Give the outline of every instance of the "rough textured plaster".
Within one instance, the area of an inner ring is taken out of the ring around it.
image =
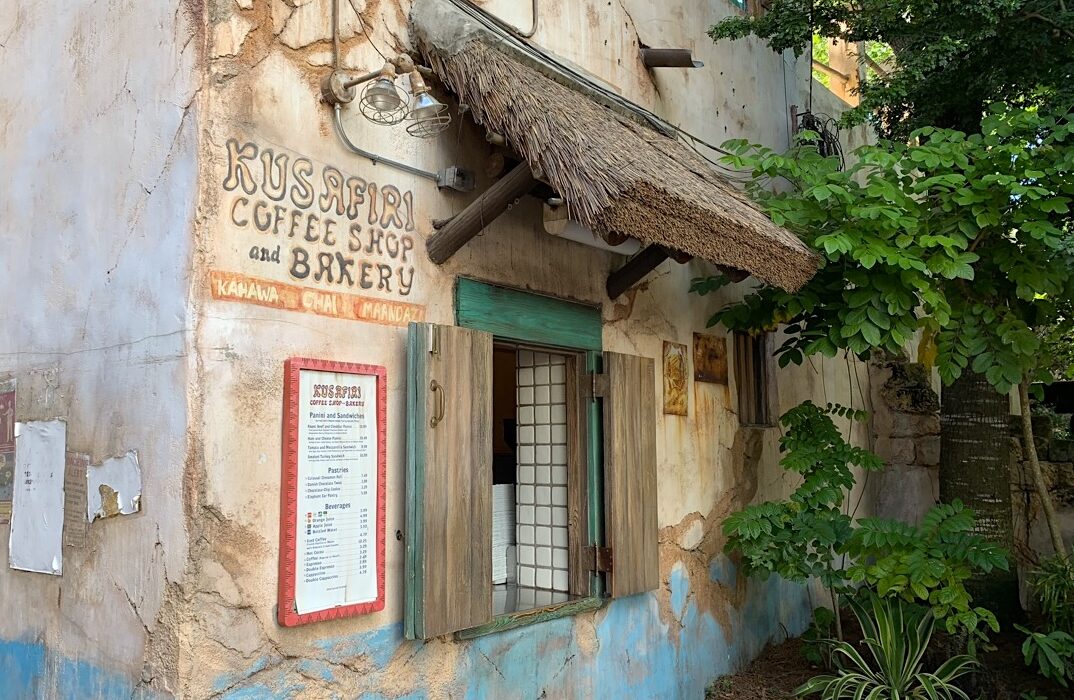
[[[166,85],[146,79],[159,63],[127,59],[100,75],[88,114],[133,116],[135,177],[115,205],[98,206],[99,216],[119,211],[130,233],[102,246],[104,286],[51,284],[31,319],[64,312],[80,320],[73,326],[28,329],[18,348],[42,352],[18,357],[20,418],[71,413],[85,425],[79,448],[99,459],[133,447],[145,452],[147,499],[161,500],[161,511],[103,525],[80,568],[120,558],[126,565],[75,591],[20,582],[17,595],[26,610],[60,599],[63,619],[48,623],[49,646],[0,647],[45,695],[81,686],[101,695],[152,688],[186,697],[357,696],[375,697],[679,697],[698,696],[707,681],[744,663],[770,640],[805,628],[810,592],[774,579],[761,584],[737,575],[735,563],[723,556],[719,525],[727,513],[757,498],[780,497],[794,486],[775,462],[777,430],[743,433],[737,426],[734,385],[692,385],[690,417],[662,420],[658,428],[661,590],[613,602],[600,611],[459,644],[446,637],[425,643],[401,639],[402,546],[388,536],[388,605],[381,614],[286,630],[274,624],[279,473],[279,367],[290,354],[384,363],[389,369],[389,534],[401,527],[405,331],[206,300],[207,273],[221,258],[221,177],[227,138],[247,138],[414,191],[418,230],[416,303],[426,304],[428,319],[451,324],[453,276],[463,274],[603,306],[606,348],[657,357],[663,340],[688,343],[713,312],[744,291],[736,287],[686,304],[689,278],[710,271],[700,263],[666,263],[637,290],[612,304],[604,298],[603,281],[623,259],[542,234],[539,204],[526,198],[439,269],[422,254],[430,220],[456,214],[470,199],[345,153],[336,141],[317,90],[330,49],[321,0],[211,1],[206,9],[191,3],[156,11],[170,35],[158,51],[171,54]],[[743,135],[779,148],[787,143],[787,103],[803,104],[807,66],[750,42],[714,45],[692,31],[718,18],[685,2],[660,9],[634,0],[613,3],[542,0],[542,20],[535,41],[574,61],[627,95],[714,142]],[[477,171],[480,191],[487,185],[484,164],[492,149],[465,119],[432,143],[370,125],[348,109],[347,126],[356,142],[430,170],[454,162]],[[406,2],[345,2],[343,64],[355,71],[379,66],[377,51],[406,48]],[[864,375],[860,367],[829,361],[778,373],[780,412],[806,397],[850,403]],[[3,165],[49,163],[46,156],[19,153],[50,142],[37,121],[8,124],[16,103],[0,101]],[[639,71],[637,42],[691,48],[711,69],[700,71]],[[72,13],[70,50],[84,57],[132,55],[78,29],[95,15],[88,5]],[[38,280],[89,270],[79,248],[66,240],[59,247],[66,266],[20,251]],[[112,283],[132,290],[132,318],[106,324],[87,312],[89,300],[105,301]],[[0,13],[0,53],[11,49],[15,29],[50,27],[42,10],[21,7]],[[219,57],[204,64],[203,117],[195,122],[190,106],[200,85],[195,59],[204,52]],[[0,638],[39,633],[33,622],[20,618],[0,622]],[[155,285],[139,285],[139,264],[163,250],[173,262],[150,265]],[[19,179],[10,202],[45,203]],[[146,381],[159,390],[131,403],[127,388]],[[186,278],[186,237],[194,227],[193,272]],[[101,137],[97,160],[109,163],[113,141]],[[125,398],[98,416],[100,394]],[[65,668],[86,653],[73,675],[33,668]],[[820,90],[818,100],[831,113],[838,106]],[[360,11],[373,36],[356,31]],[[86,60],[74,58],[77,73],[86,79]],[[99,629],[109,629],[109,647],[99,644]],[[187,403],[162,401],[168,389]]]
[[[229,229],[221,212],[227,138],[250,140],[414,191],[419,242],[431,233],[428,221],[460,211],[468,199],[346,153],[339,147],[317,94],[330,49],[317,30],[294,42],[290,4],[258,3],[245,15],[255,25],[238,56],[214,61],[204,142],[199,267],[194,286],[199,317],[200,411],[192,523],[203,533],[193,551],[193,569],[205,571],[191,587],[190,600],[198,600],[184,634],[184,691],[191,696],[241,697],[265,693],[329,698],[333,692],[374,697],[616,696],[695,697],[708,680],[745,662],[771,638],[803,629],[810,609],[808,590],[773,580],[761,585],[735,575],[735,564],[723,556],[719,525],[728,513],[756,499],[782,496],[794,486],[776,463],[778,431],[740,431],[733,386],[694,384],[689,417],[664,419],[658,427],[661,587],[656,593],[613,602],[601,611],[462,643],[443,638],[424,643],[401,639],[402,587],[390,583],[385,612],[292,630],[274,625],[278,482],[280,365],[291,354],[386,364],[389,377],[388,534],[403,526],[404,330],[337,321],[204,299],[206,269],[225,259]],[[733,77],[638,72],[636,49],[639,36],[652,45],[689,45],[685,27],[712,19],[676,6],[685,24],[660,23],[649,8],[584,2],[580,7],[548,0],[537,40],[655,109],[717,141],[745,134],[779,147],[787,140],[784,58],[755,46],[716,47],[706,41],[694,47],[709,66],[736,66]],[[428,320],[453,324],[452,287],[455,275],[463,274],[603,306],[607,348],[658,357],[663,340],[688,343],[712,313],[742,291],[732,289],[684,304],[690,278],[709,271],[699,263],[664,265],[636,291],[612,304],[604,300],[603,281],[621,258],[543,235],[538,203],[525,198],[439,269],[418,254],[414,302],[426,305]],[[348,109],[344,115],[352,140],[404,161],[433,170],[453,161],[475,170],[484,189],[484,159],[492,150],[466,121],[433,142],[418,142],[395,130],[373,127]],[[778,409],[783,411],[808,396],[823,400],[849,394],[859,369],[833,362],[779,373]],[[405,42],[404,6],[387,2],[364,9],[378,46]],[[358,71],[376,66],[379,60],[364,34],[343,40],[344,60]],[[386,546],[389,582],[402,572],[402,546],[389,535]],[[722,111],[714,121],[705,99],[715,91]],[[606,39],[614,48],[579,55],[579,47],[603,45]],[[228,630],[240,625],[243,639]]]
[[[0,311],[0,372],[19,378],[18,416],[23,420],[61,416],[68,422],[68,448],[88,454],[95,461],[136,448],[142,457],[148,513],[90,526],[86,549],[66,549],[63,577],[45,582],[41,576],[1,569],[0,661],[8,690],[25,697],[116,697],[168,686],[169,682],[147,658],[148,639],[165,626],[167,590],[181,577],[187,549],[180,490],[187,424],[186,395],[191,342],[186,302],[197,173],[196,109],[192,106],[199,85],[201,8],[194,2],[146,3],[124,0],[107,4],[87,1],[15,3],[0,8],[0,59],[13,77],[0,99],[0,231],[9,267],[0,281],[0,295],[19,302]],[[5,536],[0,558],[7,559]]]

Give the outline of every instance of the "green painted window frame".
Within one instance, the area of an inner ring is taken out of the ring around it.
[[[456,321],[458,326],[485,331],[503,339],[566,349],[601,352],[602,348],[601,308],[461,277],[457,281],[455,293]]]
[[[602,321],[600,308],[549,296],[459,277],[455,289],[456,322],[458,326],[491,333],[495,340],[526,343],[584,353],[588,374],[602,371]],[[468,639],[599,609],[607,602],[603,575],[592,573],[589,596],[535,609],[503,614],[484,625],[455,632],[456,639]],[[587,465],[588,526],[590,543],[604,544],[603,459],[602,453],[603,423],[600,402],[591,397],[585,408],[588,422]]]

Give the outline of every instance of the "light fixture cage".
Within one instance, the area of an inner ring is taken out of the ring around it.
[[[359,100],[359,109],[363,116],[373,123],[389,126],[396,125],[405,120],[411,110],[407,93],[403,90],[392,80],[383,76],[368,83],[363,87],[361,96]],[[396,107],[386,110],[377,106],[375,100],[375,96],[370,91],[374,89],[384,90],[389,87],[395,92],[399,102]]]
[[[441,103],[438,110],[435,114],[418,117],[410,115],[411,123],[406,126],[407,133],[418,138],[430,138],[438,135],[447,129],[451,122],[451,117],[448,106]]]

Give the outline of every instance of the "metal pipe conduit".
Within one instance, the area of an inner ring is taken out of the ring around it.
[[[350,140],[343,126],[341,116],[341,105],[337,103],[334,107],[334,125],[338,136],[347,149],[360,156],[367,158],[375,164],[382,163],[419,177],[429,179],[440,184],[441,177],[437,173],[420,169],[376,154],[365,150],[359,147]]]

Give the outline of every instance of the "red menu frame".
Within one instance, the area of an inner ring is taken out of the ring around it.
[[[383,366],[294,357],[286,360],[284,366],[281,500],[280,505],[280,539],[277,618],[279,624],[288,627],[382,611],[385,605],[385,576],[386,430],[387,374]],[[300,372],[310,370],[376,376],[377,466],[376,496],[377,500],[376,531],[377,598],[373,601],[301,614],[295,608],[296,548],[298,520],[298,442],[299,388]]]

